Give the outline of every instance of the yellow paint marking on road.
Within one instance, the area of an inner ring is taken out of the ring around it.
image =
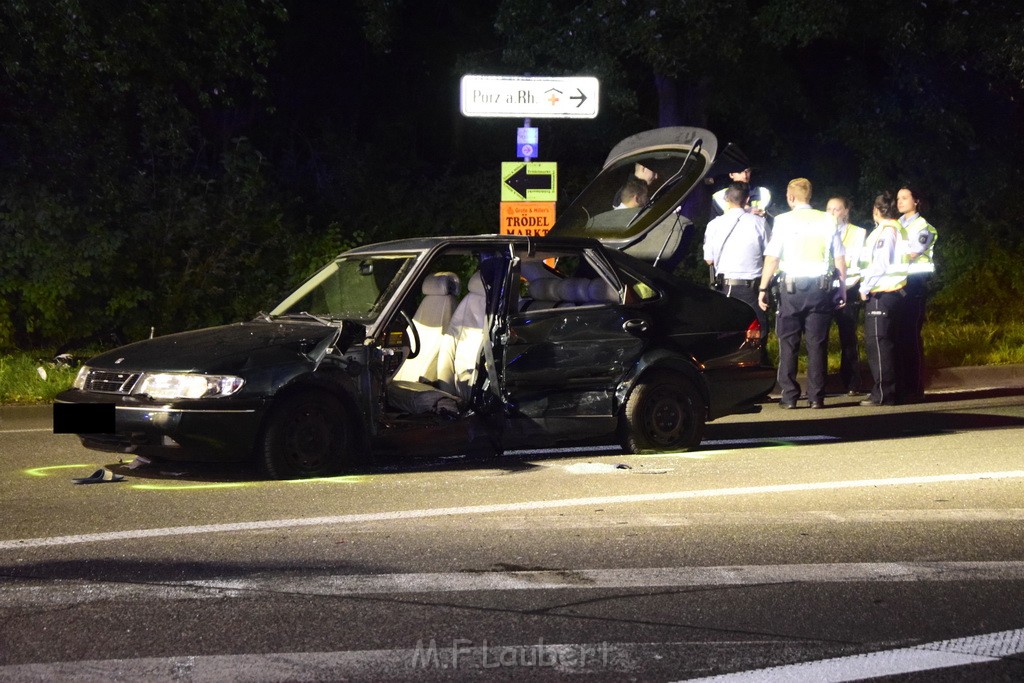
[[[91,464],[68,464],[70,465],[49,466],[24,469],[22,472],[28,476],[39,477],[49,476],[50,470],[71,469],[95,469],[96,466]]]

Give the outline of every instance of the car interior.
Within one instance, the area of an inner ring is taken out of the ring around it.
[[[410,415],[427,414],[458,415],[469,403],[481,369],[486,332],[487,309],[485,288],[479,269],[464,279],[456,273],[481,264],[480,255],[469,257],[464,252],[437,257],[431,265],[452,269],[435,271],[425,276],[418,290],[419,302],[409,301],[407,310],[416,309],[411,319],[416,331],[405,330],[405,357],[387,384],[387,405],[390,410]],[[582,252],[532,254],[520,262],[520,283],[517,300],[509,302],[512,310],[524,315],[555,309],[621,304],[622,296],[616,287],[598,274]],[[409,358],[411,340],[418,339],[417,354]],[[467,291],[460,301],[458,294],[464,281]]]
[[[406,358],[399,367],[392,380],[420,382],[422,378],[429,382],[437,379],[437,360],[444,336],[459,300],[460,282],[458,275],[451,272],[437,272],[425,277],[421,286],[422,298],[411,320],[416,329],[416,336],[419,340],[419,349],[416,356]]]
[[[486,300],[483,280],[477,271],[468,280],[468,291],[455,308],[442,333],[427,346],[420,336],[421,347],[416,357],[405,361],[388,385],[388,402],[390,407],[401,412],[416,414],[429,413],[458,414],[460,407],[470,399],[485,336]],[[438,273],[427,278],[454,276],[454,283],[459,279],[451,273]],[[407,371],[404,366],[413,361],[421,361]],[[417,370],[413,368],[422,368],[415,379],[410,379]]]

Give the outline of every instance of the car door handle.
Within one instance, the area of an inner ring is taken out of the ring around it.
[[[649,328],[647,321],[640,319],[632,319],[624,321],[622,328],[625,332],[632,334],[643,334],[647,332]]]

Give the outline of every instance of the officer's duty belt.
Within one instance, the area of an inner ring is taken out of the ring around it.
[[[725,278],[722,282],[722,286],[745,287],[754,287],[759,283],[759,279],[741,279]]]

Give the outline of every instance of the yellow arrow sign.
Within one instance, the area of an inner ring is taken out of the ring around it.
[[[557,201],[557,162],[503,162],[501,168],[502,181],[501,192],[501,201],[526,201],[549,202]]]

